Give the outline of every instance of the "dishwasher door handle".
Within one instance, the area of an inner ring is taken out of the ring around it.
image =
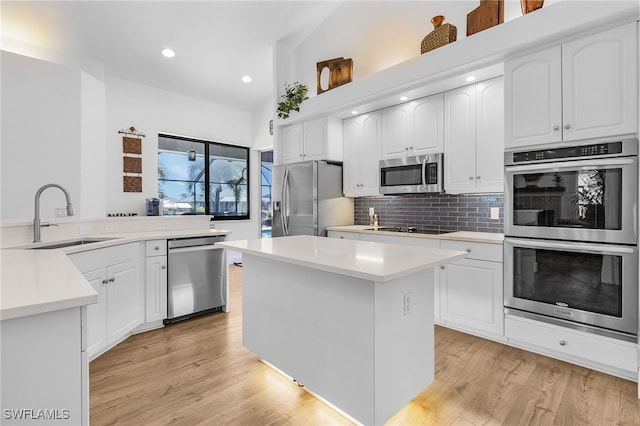
[[[170,248],[168,251],[169,254],[173,254],[189,252],[207,250],[223,250],[223,248],[216,245],[202,245],[198,246],[194,246],[178,248]]]

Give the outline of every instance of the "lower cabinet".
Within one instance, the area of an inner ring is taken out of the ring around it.
[[[89,361],[130,335],[132,330],[144,321],[144,313],[143,309],[140,264],[140,247],[138,242],[89,251],[69,255],[69,257],[83,274],[98,294],[98,304],[87,305],[87,350]]]
[[[166,240],[152,240],[146,242],[146,255],[145,282],[146,286],[145,297],[145,320],[148,325],[154,323],[160,324],[163,320],[167,318],[167,277],[167,244]]]

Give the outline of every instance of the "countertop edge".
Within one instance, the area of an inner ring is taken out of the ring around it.
[[[396,232],[380,230],[370,230],[371,227],[366,225],[348,225],[344,226],[326,227],[327,231],[374,234],[381,235],[415,238],[447,240],[472,242],[494,244],[503,244],[504,234],[500,233],[465,231],[459,231],[443,234],[425,234]]]

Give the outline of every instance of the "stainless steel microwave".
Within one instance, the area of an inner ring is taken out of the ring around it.
[[[443,162],[441,153],[423,155],[385,160],[380,160],[380,194],[386,194],[438,193],[443,193]]]

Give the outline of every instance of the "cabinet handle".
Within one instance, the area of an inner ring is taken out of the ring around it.
[[[469,180],[473,180],[474,178],[475,177],[471,176],[470,175]]]
[[[410,149],[406,147],[405,146],[404,150],[407,151]]]
[[[565,123],[564,128],[568,130],[571,129],[571,125],[570,124],[566,124]]]
[[[167,266],[165,265],[161,265],[161,269],[163,269],[163,270],[167,268]]]
[[[480,180],[481,176],[476,176],[476,179],[479,180]]]
[[[467,248],[466,251],[467,253],[471,253],[472,249],[471,251],[471,248]]]
[[[107,281],[109,280],[105,279],[103,281],[102,279],[102,284],[105,285],[109,282]]]
[[[560,346],[566,346],[567,344],[567,342],[563,340],[560,340],[559,343]]]
[[[112,277],[108,279],[108,283],[109,282],[113,283],[115,281],[115,277]]]
[[[410,145],[409,149],[412,150],[415,148],[411,146]]]
[[[155,250],[157,251],[161,248],[159,246],[155,246],[154,249]]]
[[[554,125],[556,126],[553,126],[553,130],[556,131],[558,131],[560,127],[558,125]]]
[[[446,266],[442,265],[441,264],[440,269],[444,270],[446,268],[444,267]]]

